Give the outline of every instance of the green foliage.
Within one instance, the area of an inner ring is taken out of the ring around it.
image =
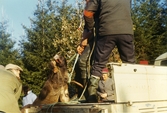
[[[33,88],[35,93],[38,94],[42,86],[48,75],[48,64],[50,60],[55,54],[60,53],[64,56],[65,56],[68,62],[68,63],[69,74],[71,70],[74,60],[70,61],[71,57],[75,55],[76,53],[75,51],[81,36],[81,31],[77,30],[81,20],[80,15],[78,10],[73,8],[71,5],[66,5],[67,1],[59,2],[52,0],[48,0],[46,3],[41,1],[34,13],[35,18],[31,19],[30,18],[32,24],[30,29],[25,26],[23,26],[26,31],[26,37],[22,37],[25,39],[21,41],[22,49],[23,47],[22,56],[22,60],[24,64],[25,69],[23,79],[23,83],[29,85]]]
[[[12,40],[11,40],[10,36],[11,36],[8,32],[7,34],[6,28],[7,30],[7,23],[6,21],[2,21],[1,23],[0,21],[0,64],[5,66],[6,65],[9,63],[17,64],[18,65],[22,67],[21,64],[20,55],[17,49],[14,49],[14,44],[16,43]]]
[[[163,19],[166,18],[166,13],[163,11],[167,9],[165,8],[163,4],[159,4],[160,1],[158,0],[142,0],[144,1],[139,0],[134,2],[133,3],[132,16],[134,24],[135,29],[134,33],[135,39],[136,57],[137,61],[144,60],[148,60],[150,64],[153,64],[156,57],[165,52],[166,52],[167,48],[167,42],[163,41],[167,39],[166,32],[167,32],[165,29],[167,28],[166,25],[166,20]]]

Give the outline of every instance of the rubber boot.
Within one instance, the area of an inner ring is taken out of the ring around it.
[[[98,102],[97,95],[97,91],[98,85],[100,78],[96,76],[92,75],[91,76],[89,80],[88,88],[88,92],[89,96],[87,102],[91,103]]]

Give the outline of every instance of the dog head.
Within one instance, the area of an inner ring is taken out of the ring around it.
[[[49,81],[55,82],[56,80],[56,83],[63,82],[61,83],[66,83],[68,80],[68,73],[67,66],[67,62],[65,58],[65,57],[62,56],[58,54],[56,54],[51,60],[50,64],[49,68],[50,66],[49,71],[50,69],[49,73],[50,71],[48,78],[49,79],[51,80]]]
[[[65,58],[63,56],[56,54],[53,58],[53,60],[57,63],[55,64],[59,67],[63,67],[66,66],[67,68],[67,62]]]

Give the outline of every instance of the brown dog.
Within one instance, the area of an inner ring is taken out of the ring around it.
[[[34,101],[33,106],[43,105],[48,104],[52,104],[58,102],[68,102],[69,100],[68,84],[68,76],[67,67],[67,63],[65,58],[59,55],[55,55],[50,63],[51,73],[49,76],[42,89],[36,100]]]

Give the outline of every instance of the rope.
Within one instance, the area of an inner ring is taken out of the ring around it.
[[[95,38],[94,41],[92,48],[90,52],[89,57],[87,63],[87,72],[89,70],[89,72],[86,73],[88,73],[88,80],[86,84],[84,89],[83,89],[82,93],[79,98],[78,100],[81,100],[82,97],[85,92],[88,85],[89,80],[90,78],[90,63],[89,63],[93,52],[94,50],[96,39],[96,37],[93,38]]]
[[[76,52],[68,62],[69,63],[75,58],[76,54]]]
[[[79,56],[79,54],[75,54],[72,58],[74,58],[76,55],[76,58],[71,72],[69,75],[69,78],[68,83],[72,82],[71,81],[71,78],[76,64]],[[71,60],[72,60],[72,59],[71,58]]]
[[[77,54],[76,57],[72,70],[69,76],[71,77],[69,78],[71,78],[76,64],[79,56],[79,54]]]

